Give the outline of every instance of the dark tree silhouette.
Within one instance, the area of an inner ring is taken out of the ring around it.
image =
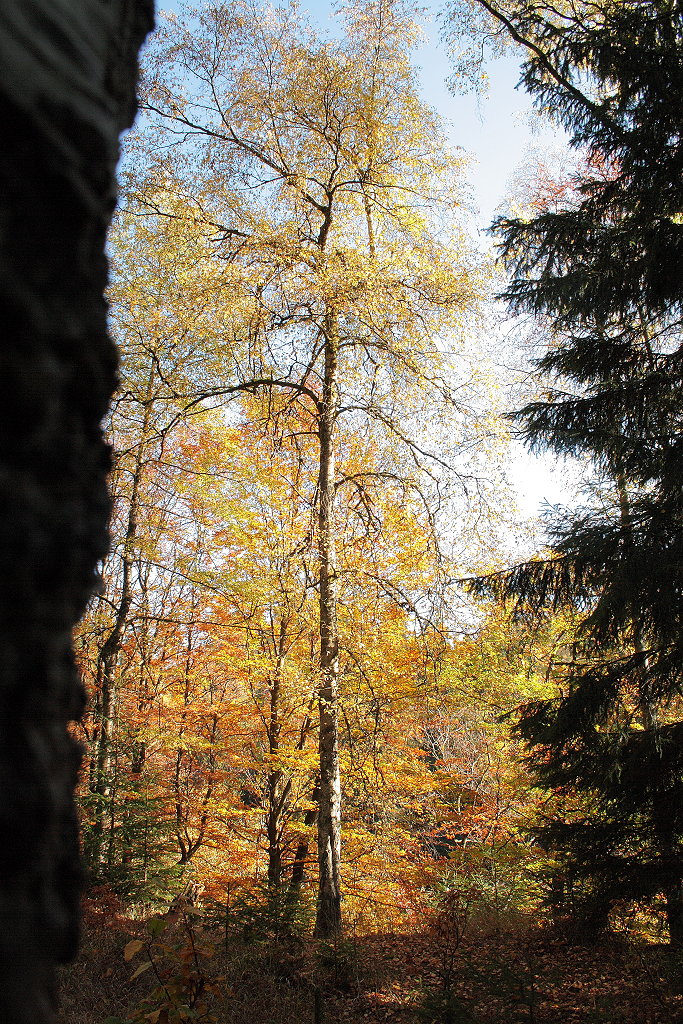
[[[564,605],[576,609],[581,628],[557,698],[531,704],[523,711],[518,729],[529,745],[536,775],[552,792],[572,798],[537,828],[544,848],[558,850],[574,895],[570,904],[591,930],[607,926],[609,909],[622,900],[642,899],[655,907],[663,895],[671,941],[683,945],[683,723],[679,709],[683,685],[683,478],[682,474],[683,258],[683,131],[679,112],[683,95],[683,4],[678,0],[604,0],[566,5],[543,2],[476,0],[501,31],[525,48],[522,80],[538,104],[552,113],[585,159],[561,201],[528,217],[502,217],[494,225],[512,278],[506,293],[513,312],[540,314],[548,331],[548,349],[537,365],[544,375],[545,394],[514,415],[530,448],[578,456],[594,465],[597,489],[582,508],[555,512],[548,517],[553,553],[478,583],[537,615]]]
[[[107,451],[99,426],[117,377],[115,351],[107,334],[104,289],[106,282],[105,235],[114,204],[119,133],[134,120],[138,48],[153,22],[152,0],[0,0],[0,95],[3,134],[0,155],[0,381],[3,393],[0,405],[0,831],[0,1019],[6,1024],[44,1024],[55,1021],[55,964],[74,955],[78,936],[78,900],[81,877],[73,793],[80,755],[68,725],[82,713],[83,695],[72,659],[71,630],[96,585],[96,564],[107,548]]]

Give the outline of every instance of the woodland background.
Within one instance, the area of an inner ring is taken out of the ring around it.
[[[88,884],[85,951],[64,977],[64,1019],[128,1021],[279,1019],[534,1020],[671,1020],[681,1011],[679,944],[683,930],[680,686],[679,297],[668,266],[679,247],[679,128],[662,94],[662,67],[678,83],[682,23],[678,4],[453,4],[441,17],[462,88],[481,79],[484,47],[521,46],[525,86],[573,139],[561,162],[528,165],[496,226],[502,257],[499,264],[470,235],[462,154],[449,146],[438,117],[419,97],[410,55],[420,34],[413,5],[394,0],[342,4],[340,35],[319,36],[292,5],[278,10],[233,0],[160,20],[143,62],[140,117],[122,155],[122,198],[110,240],[110,324],[121,354],[120,385],[110,412],[112,537],[100,588],[74,638],[90,704],[79,733],[87,752],[79,796]],[[505,477],[513,435],[579,462],[584,487],[575,507],[549,509],[544,534],[519,520]],[[502,352],[495,296],[505,291],[510,304],[515,348]],[[499,370],[507,358],[535,368],[522,385]]]

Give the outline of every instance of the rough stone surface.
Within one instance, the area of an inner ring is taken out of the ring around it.
[[[119,134],[134,118],[138,48],[152,23],[152,0],[0,0],[0,94],[2,134],[0,153],[0,626],[0,1021],[4,1024],[44,1024],[55,1021],[54,965],[73,956],[78,940],[78,901],[81,877],[73,793],[80,757],[68,725],[82,713],[83,695],[73,664],[70,633],[96,583],[96,564],[106,551],[108,506],[105,479],[109,459],[99,425],[115,384],[116,355],[107,333],[103,291],[106,283],[105,234],[113,207]]]

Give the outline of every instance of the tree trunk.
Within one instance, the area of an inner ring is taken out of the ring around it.
[[[0,0],[0,93],[3,116],[3,143],[0,152],[0,317],[3,327],[0,362],[3,397],[0,412],[0,824],[5,841],[0,848],[0,1019],[5,1024],[52,1024],[55,1020],[55,964],[73,956],[77,945],[81,872],[73,794],[81,755],[67,725],[83,713],[83,692],[73,662],[71,631],[96,585],[96,564],[106,554],[108,506],[106,483],[108,456],[99,425],[115,385],[115,350],[107,335],[104,290],[106,283],[105,234],[113,207],[119,132],[133,121],[137,50],[152,21],[152,0],[82,0],[77,4],[47,0]]]
[[[96,711],[98,718],[94,756],[95,767],[93,791],[96,797],[93,837],[92,868],[97,875],[111,868],[112,842],[115,824],[114,797],[115,780],[114,775],[115,734],[117,699],[117,669],[127,618],[133,595],[132,582],[137,536],[141,478],[145,462],[145,453],[149,439],[154,381],[156,376],[156,359],[152,357],[150,362],[140,439],[137,450],[133,474],[127,524],[122,555],[121,591],[112,628],[100,651],[97,668],[97,698]]]
[[[282,822],[284,815],[287,797],[283,784],[283,771],[271,764],[268,776],[268,803],[266,827],[268,842],[268,883],[272,889],[277,890],[281,884],[282,864]],[[284,644],[286,632],[286,627],[284,617],[281,621],[277,643],[276,664],[270,680],[269,721],[267,731],[270,757],[274,757],[280,749],[281,716],[280,711],[282,679],[284,664]]]
[[[290,901],[294,904],[300,897],[301,889],[305,879],[307,862],[309,851],[309,843],[307,839],[301,839],[297,845],[292,865],[289,887],[290,893]],[[319,785],[317,779],[312,796],[315,807],[307,809],[304,815],[304,825],[309,828],[317,822],[319,801]]]
[[[672,831],[670,809],[671,793],[654,786],[652,793],[652,817],[659,855],[665,863],[678,864],[680,860],[679,845]],[[638,694],[641,723],[644,730],[655,734],[660,725],[660,708],[651,691],[646,643],[642,628],[635,614],[633,620],[633,645],[635,653],[642,657],[642,675]],[[683,946],[683,879],[672,874],[664,893],[666,901],[666,913],[671,945]],[[632,540],[630,522],[630,506],[625,473],[621,471],[616,474],[619,499],[621,527],[630,544]]]
[[[666,905],[667,921],[669,932],[670,942],[672,946],[683,947],[683,883],[679,880],[675,880],[668,888],[666,894]]]
[[[337,362],[338,340],[336,316],[333,311],[327,317],[325,347],[325,371],[319,425],[320,456],[318,541],[319,545],[320,667],[319,700],[319,747],[320,763],[318,837],[319,884],[315,933],[319,938],[329,939],[341,932],[341,789],[338,742],[338,698],[339,646],[337,608],[334,434],[338,403],[337,386]]]

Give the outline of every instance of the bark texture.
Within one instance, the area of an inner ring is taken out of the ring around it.
[[[319,740],[320,771],[319,782],[318,842],[319,881],[315,933],[318,938],[331,939],[340,934],[342,929],[341,904],[341,784],[339,754],[338,698],[339,682],[339,634],[337,608],[337,576],[335,486],[335,452],[334,437],[338,406],[338,359],[339,337],[337,317],[331,310],[326,319],[323,397],[319,420],[320,459],[318,532],[320,581],[319,585],[320,629]]]
[[[73,792],[81,755],[67,728],[81,713],[84,698],[72,659],[71,630],[96,584],[96,564],[107,548],[107,452],[99,426],[115,384],[115,352],[107,334],[103,291],[106,283],[105,234],[113,207],[119,133],[133,121],[138,49],[153,20],[151,0],[0,0],[0,97],[3,135],[0,152],[0,367],[0,689],[0,1014],[2,1024],[46,1024],[55,1021],[55,964],[74,955],[78,937],[78,903],[81,875]]]

